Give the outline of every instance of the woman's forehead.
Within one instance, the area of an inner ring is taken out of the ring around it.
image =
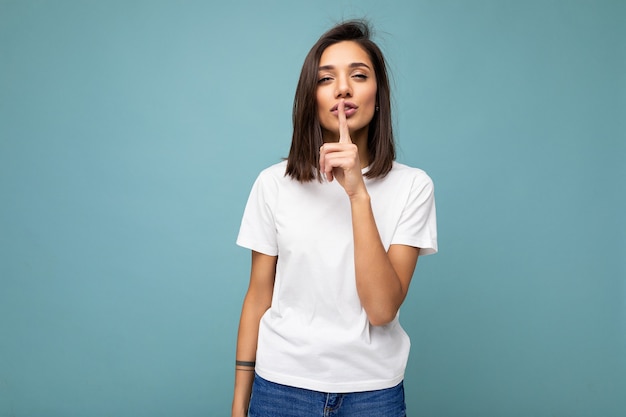
[[[361,63],[371,68],[372,64],[369,55],[366,50],[357,43],[353,41],[343,41],[329,46],[325,49],[320,58],[320,67],[325,66],[336,66],[343,65],[348,66],[355,63]]]

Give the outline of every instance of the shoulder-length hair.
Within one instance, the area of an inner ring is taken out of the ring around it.
[[[395,156],[395,147],[392,127],[390,89],[385,61],[381,49],[370,39],[370,29],[366,21],[354,20],[339,24],[323,34],[311,49],[304,60],[294,99],[292,119],[293,125],[292,141],[287,163],[286,174],[301,182],[309,182],[315,179],[322,181],[322,176],[319,170],[319,149],[323,144],[322,131],[318,116],[316,93],[318,85],[318,69],[321,56],[327,47],[343,41],[354,41],[367,52],[372,63],[377,84],[376,103],[378,109],[369,125],[367,142],[369,157],[369,169],[364,175],[369,178],[383,177],[391,170]]]

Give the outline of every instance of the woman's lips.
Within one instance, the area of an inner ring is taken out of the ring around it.
[[[357,112],[358,106],[353,103],[349,102],[345,102],[344,105],[344,112],[346,116],[347,118]],[[338,104],[337,104],[331,108],[331,113],[336,116],[338,116],[339,111],[338,110]]]

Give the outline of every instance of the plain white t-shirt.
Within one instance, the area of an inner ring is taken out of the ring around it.
[[[253,186],[244,213],[237,242],[240,246],[272,256],[278,256],[272,303],[260,321],[255,371],[263,378],[278,383],[323,392],[354,392],[391,388],[403,380],[411,342],[397,318],[385,326],[371,326],[356,291],[352,226],[350,204],[344,189],[335,181],[301,183],[285,175],[286,162],[281,162],[262,171]],[[435,253],[437,249],[436,215],[432,181],[424,171],[395,162],[392,169],[383,179],[365,179],[376,223],[385,249],[395,243],[421,248],[420,256]]]

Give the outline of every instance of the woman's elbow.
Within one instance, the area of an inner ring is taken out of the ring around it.
[[[371,314],[368,313],[368,317],[369,323],[373,326],[383,326],[388,324],[392,322],[396,318],[397,314],[397,310],[391,310],[381,311]]]

